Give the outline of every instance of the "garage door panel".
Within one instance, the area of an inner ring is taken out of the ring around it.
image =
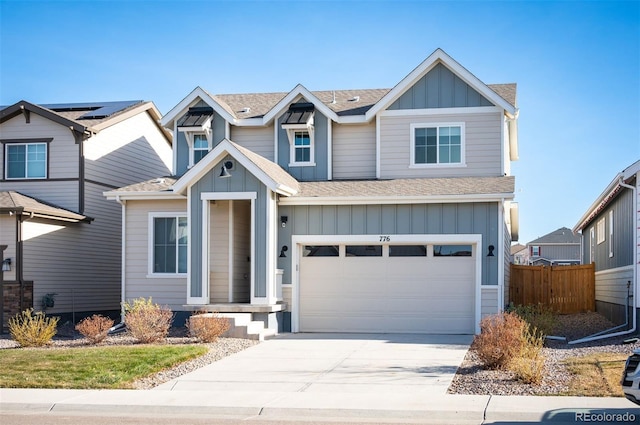
[[[475,326],[475,257],[326,257],[303,257],[300,263],[299,286],[299,331],[320,332],[402,332],[425,333],[473,333]]]

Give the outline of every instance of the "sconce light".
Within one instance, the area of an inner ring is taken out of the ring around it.
[[[286,256],[285,252],[288,251],[288,247],[285,245],[283,245],[279,257],[280,258],[286,258]]]
[[[225,161],[222,166],[220,175],[218,177],[225,178],[231,177],[231,174],[227,171],[233,168],[233,163],[230,161]]]
[[[494,253],[493,253],[495,248],[494,245],[489,245],[488,248],[488,255],[486,256],[491,257],[495,256],[494,255]]]
[[[283,228],[286,227],[286,223],[288,222],[288,216],[281,216],[280,219],[281,225]]]
[[[11,271],[11,262],[12,264],[11,258],[7,258],[2,261],[2,270],[3,272],[7,271]]]

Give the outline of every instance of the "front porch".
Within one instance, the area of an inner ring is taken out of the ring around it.
[[[284,314],[287,309],[287,304],[280,301],[279,303],[270,305],[242,303],[216,303],[200,305],[184,305],[185,310],[194,313],[215,313],[230,320],[230,329],[223,336],[227,337],[259,340],[261,341],[282,332],[290,331],[290,320],[289,316]]]

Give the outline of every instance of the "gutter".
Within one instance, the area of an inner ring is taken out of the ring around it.
[[[625,315],[627,318],[625,325],[620,325],[598,333],[574,341],[570,341],[569,344],[577,344],[602,339],[630,334],[635,332],[637,327],[637,317],[636,308],[638,271],[634,270],[631,284],[633,288],[632,295],[628,295],[627,299]],[[633,229],[633,241],[638,241],[638,217],[639,212],[637,206],[638,199],[637,188],[625,183],[621,175],[617,183],[620,186],[633,191],[633,198],[637,205],[633,207],[634,212]],[[633,315],[632,320],[633,326],[628,330],[603,335],[603,333],[616,330],[622,326],[628,325],[628,319],[629,301],[630,297],[633,301],[632,307]],[[634,250],[633,254],[634,262],[638,257],[638,244],[634,242]]]

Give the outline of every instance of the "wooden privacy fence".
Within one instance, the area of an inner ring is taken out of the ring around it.
[[[562,314],[569,314],[595,310],[595,263],[587,265],[565,266],[535,266],[511,265],[509,296],[509,301],[515,305],[536,305],[540,304]]]

